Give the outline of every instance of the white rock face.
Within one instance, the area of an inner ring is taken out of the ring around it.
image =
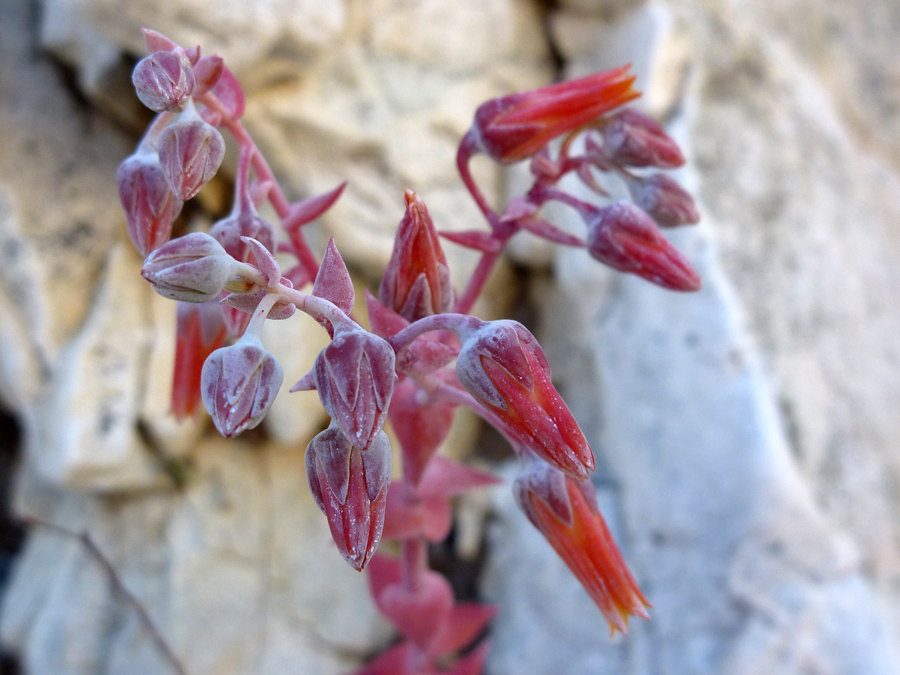
[[[456,145],[483,99],[552,80],[551,41],[568,77],[633,61],[646,109],[664,120],[685,149],[689,164],[677,177],[697,195],[704,223],[671,237],[704,277],[703,291],[682,297],[603,269],[582,251],[548,247],[524,234],[514,244],[516,262],[552,270],[531,288],[557,383],[597,451],[600,506],[653,606],[651,622],[634,621],[629,637],[610,640],[599,612],[502,488],[496,495],[482,589],[501,606],[486,675],[769,675],[889,675],[900,671],[900,528],[896,520],[900,391],[900,245],[900,118],[895,114],[897,59],[892,57],[900,11],[895,2],[668,2],[565,0],[551,11],[531,0],[443,1],[268,0],[261,2],[42,0],[40,43],[72,67],[90,105],[129,124],[136,118],[110,83],[126,56],[142,55],[141,25],[222,55],[248,88],[247,124],[293,199],[350,183],[339,203],[310,233],[319,248],[332,233],[355,278],[374,287],[389,254],[406,187],[421,194],[441,230],[484,227],[455,170]],[[227,443],[213,434],[206,419],[180,425],[168,417],[175,306],[147,289],[125,231],[112,176],[135,142],[72,96],[49,60],[34,54],[26,0],[0,3],[0,401],[24,422],[26,444],[16,506],[17,512],[91,534],[192,674],[346,673],[387,644],[391,633],[369,602],[364,578],[344,565],[305,486],[302,449],[325,420],[315,393],[283,394],[259,435]],[[34,674],[108,675],[170,672],[130,607],[111,593],[106,577],[77,541],[36,526],[2,601],[0,638]],[[326,335],[303,317],[266,326],[265,341],[284,363],[286,390],[309,368]],[[477,160],[474,168],[492,200],[524,186],[522,166],[504,174]],[[475,258],[447,245],[458,286]],[[499,297],[515,293],[508,268],[496,276]],[[560,207],[552,216],[575,233],[583,227]],[[460,533],[471,552],[479,533]],[[207,197],[199,207],[214,210],[221,200]],[[454,438],[471,439],[463,423]]]

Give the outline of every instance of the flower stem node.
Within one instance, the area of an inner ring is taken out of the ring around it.
[[[516,479],[513,490],[518,505],[532,523],[545,537],[584,587],[610,624],[611,632],[627,633],[628,620],[631,615],[649,620],[647,609],[651,606],[638,587],[609,531],[599,510],[593,485],[587,480],[577,480],[535,458]]]
[[[203,401],[218,431],[225,437],[233,437],[248,429],[254,428],[262,421],[280,389],[283,379],[283,369],[274,356],[263,347],[257,336],[248,332],[236,344],[215,350],[206,361],[201,372],[201,389]]]
[[[315,385],[325,409],[349,442],[365,451],[379,433],[386,419],[394,386],[395,374],[395,352],[384,339],[360,329],[345,329],[337,331],[333,340],[317,357],[314,370]]]
[[[319,508],[326,514],[333,539],[342,555],[355,570],[362,570],[373,556],[380,541],[383,528],[385,507],[391,472],[391,455],[389,439],[383,431],[378,431],[365,451],[353,445],[333,423],[329,428],[315,436],[307,447],[306,460],[307,476],[311,492]]]
[[[153,251],[145,260],[141,273],[144,278],[151,283],[156,291],[165,297],[176,300],[199,303],[215,299],[234,272],[237,263],[218,242],[206,233],[196,232],[170,241]]]
[[[557,468],[577,478],[586,478],[595,465],[593,453],[583,433],[560,395],[552,384],[550,368],[542,349],[532,334],[518,322],[505,320],[486,323],[472,331],[463,342],[457,361],[456,370],[459,380],[472,395],[498,417],[503,424],[503,431]]]

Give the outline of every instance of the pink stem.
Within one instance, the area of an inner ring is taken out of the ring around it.
[[[428,569],[427,552],[427,544],[423,537],[415,537],[417,538],[405,539],[402,543],[402,566],[404,586],[411,592],[415,592],[421,585],[424,573]]]

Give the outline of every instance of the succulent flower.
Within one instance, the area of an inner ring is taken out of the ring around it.
[[[191,63],[182,49],[177,48],[166,51],[156,51],[139,61],[132,74],[132,80],[138,97],[144,105],[156,112],[170,111],[181,111],[195,90],[195,78]]]
[[[583,433],[563,400],[551,382],[550,368],[542,349],[532,334],[518,322],[505,320],[486,323],[476,329],[464,340],[457,360],[456,369],[459,380],[468,391],[500,419],[507,434],[559,469],[577,478],[585,478],[595,465],[593,454]]]
[[[262,421],[275,398],[283,381],[283,370],[275,357],[264,348],[256,335],[247,333],[234,345],[221,348],[212,353],[203,366],[201,377],[201,391],[204,404],[210,414],[217,429],[223,436],[233,437],[248,429],[254,428]]]
[[[512,163],[534,155],[553,139],[588,123],[640,95],[631,87],[636,77],[629,75],[627,66],[574,80],[558,83],[530,91],[511,94],[485,102],[477,109],[470,133],[477,148],[499,163]]]
[[[610,116],[608,121],[601,129],[603,141],[603,153],[609,162],[623,166],[644,167],[675,168],[681,166],[686,162],[677,143],[672,139],[661,125],[648,115],[634,108],[626,108]]]
[[[378,297],[382,303],[410,321],[451,310],[454,298],[447,261],[440,244],[438,234],[425,204],[414,192],[406,190],[406,211],[398,227],[391,259],[382,280]]]
[[[620,271],[633,273],[667,289],[681,291],[695,291],[700,289],[701,283],[699,276],[684,256],[665,238],[652,218],[644,211],[630,202],[616,202],[595,211],[588,223],[587,248],[592,257]]]
[[[673,179],[663,174],[654,174],[648,177],[632,178],[627,181],[629,190],[635,204],[650,215],[656,223],[662,227],[673,227],[697,223],[700,219],[700,214],[691,195]]]
[[[172,123],[161,132],[158,141],[158,149],[161,167],[171,190],[183,201],[187,201],[196,195],[200,190],[217,172],[225,154],[224,140],[217,129],[201,119],[192,108],[188,108],[182,115],[184,119]]]
[[[167,298],[189,302],[206,302],[215,298],[222,290],[235,269],[236,262],[215,239],[205,233],[195,232],[170,241],[153,251],[145,260],[141,273],[144,278],[151,283],[156,291]]]
[[[374,554],[380,541],[383,527],[385,506],[391,472],[391,454],[389,440],[384,432],[379,431],[365,451],[350,443],[342,432],[333,424],[329,428],[315,436],[307,447],[306,460],[307,476],[312,494],[319,508],[326,514],[333,539],[342,555],[352,567],[362,571]]]
[[[649,620],[647,609],[651,606],[638,587],[609,531],[599,510],[593,485],[588,480],[577,480],[538,460],[534,460],[514,482],[514,495],[520,508],[532,523],[544,536],[590,595],[610,624],[611,632],[619,631],[626,634],[630,615]]]
[[[126,217],[128,233],[139,253],[144,257],[168,241],[171,235],[173,222],[182,209],[182,202],[170,189],[160,166],[159,159],[155,153],[139,152],[129,157],[121,163],[117,170],[116,177],[119,195]]]
[[[333,340],[316,358],[314,373],[315,385],[325,409],[348,440],[357,447],[366,450],[379,433],[386,419],[394,386],[395,372],[395,360],[394,351],[386,341],[371,333],[358,329],[338,331]]]

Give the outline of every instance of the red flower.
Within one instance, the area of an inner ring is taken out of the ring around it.
[[[464,342],[457,360],[456,370],[459,380],[473,396],[503,422],[503,431],[554,466],[575,477],[586,478],[595,465],[591,448],[570,411],[552,383],[549,365],[543,352],[533,335],[516,321],[494,321],[477,328]]]
[[[649,620],[647,610],[651,605],[640,591],[611,535],[599,510],[593,485],[587,480],[579,481],[536,459],[517,479],[514,485],[514,493],[519,506],[528,518],[544,536],[591,596],[609,623],[613,634],[616,630],[626,634],[630,615]]]
[[[450,281],[448,264],[439,242],[439,238],[430,215],[424,203],[414,192],[407,190],[405,195],[407,206],[405,214],[398,227],[392,256],[380,286],[379,301],[411,322],[429,315],[451,311],[453,303],[453,291]]]
[[[530,157],[552,140],[589,122],[639,96],[632,86],[636,77],[627,74],[630,65],[526,92],[516,93],[485,102],[477,109],[471,131],[477,148],[500,163],[511,163]]]
[[[195,414],[201,401],[201,370],[206,358],[214,351],[223,346],[227,337],[227,332],[223,322],[221,309],[216,301],[205,303],[178,302],[175,363],[172,392],[171,412],[180,421]]]
[[[385,433],[380,431],[365,451],[353,446],[333,424],[329,429],[318,434],[307,447],[306,460],[307,477],[312,494],[318,506],[327,516],[332,536],[342,555],[353,568],[362,571],[376,551],[382,535],[386,500],[391,471],[391,457],[390,444]]]

